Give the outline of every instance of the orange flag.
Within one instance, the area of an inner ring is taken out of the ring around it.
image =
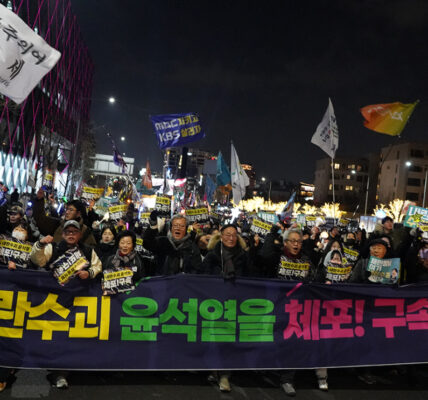
[[[415,107],[419,101],[414,102],[416,103],[406,104],[397,102],[393,103],[371,105],[363,107],[360,111],[365,119],[364,124],[365,127],[374,131],[394,136],[399,136],[404,128]]]

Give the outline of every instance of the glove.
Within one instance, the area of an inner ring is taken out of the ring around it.
[[[153,226],[157,225],[157,219],[159,215],[159,212],[157,210],[153,210],[150,215],[149,220],[150,225]]]

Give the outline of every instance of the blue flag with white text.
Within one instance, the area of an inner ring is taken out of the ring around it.
[[[201,127],[199,116],[194,113],[185,113],[181,114],[173,114],[150,116],[157,138],[160,149],[166,149],[166,148],[182,146],[201,139],[205,137],[205,134]]]

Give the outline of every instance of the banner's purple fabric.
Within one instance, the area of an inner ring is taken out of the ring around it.
[[[428,338],[428,285],[400,287],[343,284],[327,285],[257,279],[238,279],[234,282],[226,282],[220,277],[197,275],[182,275],[152,278],[141,281],[135,291],[110,297],[102,296],[100,280],[84,281],[75,278],[62,288],[49,273],[25,270],[10,271],[0,268],[0,365],[9,367],[110,370],[193,370],[309,368],[428,362],[428,349],[425,345]]]

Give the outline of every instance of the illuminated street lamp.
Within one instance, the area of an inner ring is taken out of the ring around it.
[[[108,101],[110,102],[108,103],[114,104],[116,101],[117,100],[113,97],[109,97]]]
[[[125,137],[123,135],[121,138],[121,141],[125,141]]]

